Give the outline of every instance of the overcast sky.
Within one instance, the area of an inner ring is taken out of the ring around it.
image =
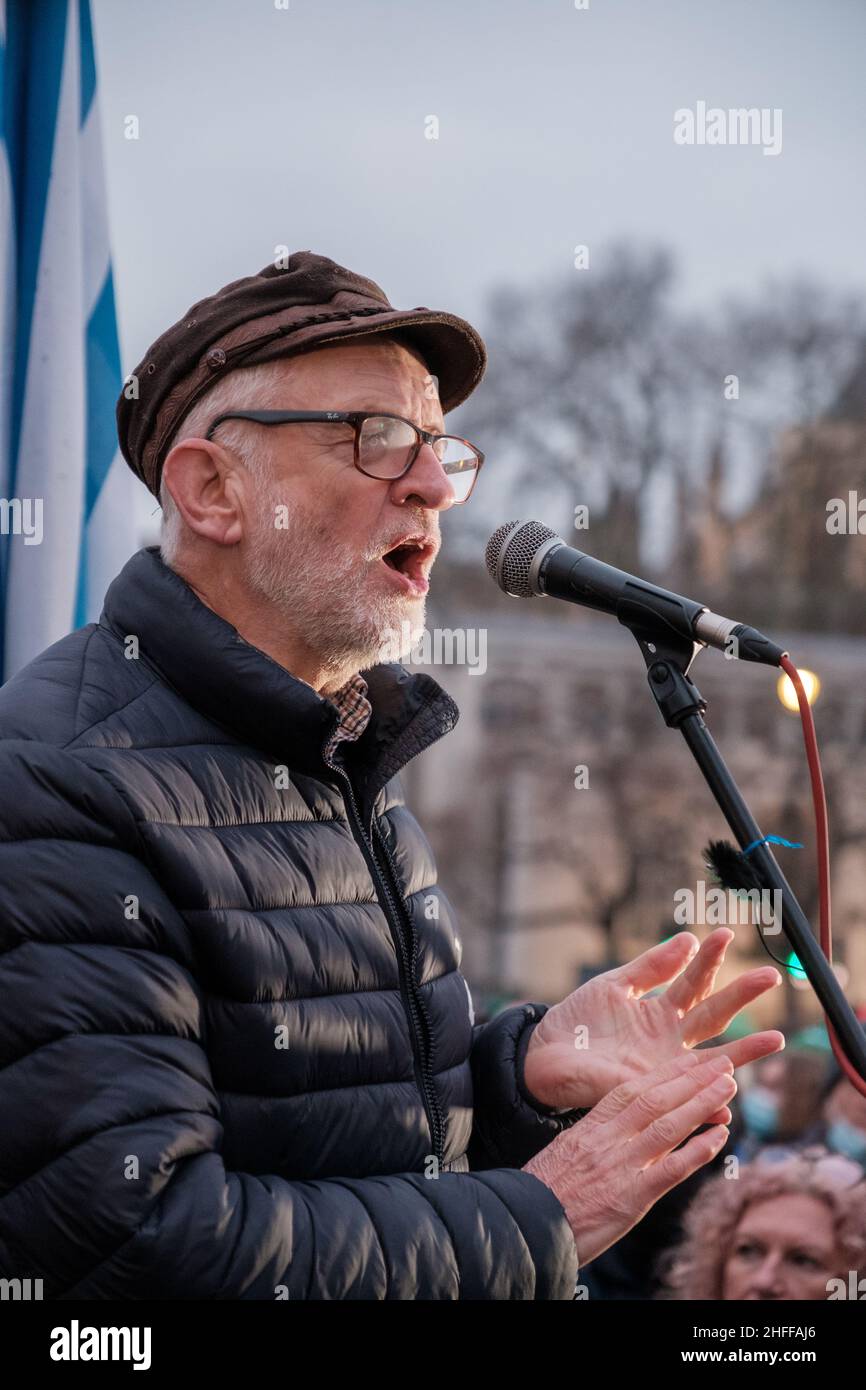
[[[566,0],[293,0],[286,11],[259,0],[93,0],[123,362],[132,368],[153,338],[200,296],[269,262],[277,245],[320,252],[378,281],[396,306],[432,305],[482,321],[484,294],[493,281],[525,282],[569,271],[578,242],[599,258],[610,241],[625,236],[668,244],[680,254],[683,298],[697,304],[758,284],[771,272],[808,270],[839,286],[862,285],[864,272],[866,89],[866,2],[851,0],[592,0],[585,11]],[[701,102],[726,109],[745,106],[782,110],[782,149],[776,157],[755,146],[677,146],[673,112]],[[138,117],[140,139],[124,139],[124,118]],[[439,140],[425,139],[425,118],[439,117]]]

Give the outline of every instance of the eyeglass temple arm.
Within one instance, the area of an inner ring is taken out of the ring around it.
[[[358,413],[342,412],[261,410],[250,411],[232,411],[221,414],[212,422],[205,437],[210,439],[212,431],[225,421],[231,419],[240,419],[265,424],[273,424],[312,421],[327,421],[352,422]]]

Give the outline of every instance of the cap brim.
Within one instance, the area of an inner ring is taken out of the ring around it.
[[[252,351],[243,363],[297,355],[328,346],[400,330],[401,336],[415,346],[438,383],[438,394],[443,413],[453,410],[470,396],[483,377],[487,360],[484,342],[469,323],[454,315],[433,311],[424,312],[395,310],[377,317],[375,322],[352,324],[312,335],[304,341],[293,345],[289,337],[284,343],[274,343],[260,353]]]

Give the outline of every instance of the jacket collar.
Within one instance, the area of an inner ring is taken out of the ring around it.
[[[141,656],[193,707],[243,741],[274,755],[291,769],[314,776],[328,775],[321,751],[340,720],[335,706],[243,638],[233,626],[200,601],[188,584],[162,561],[157,546],[137,551],[108,588],[100,623],[122,637],[136,635]],[[374,666],[363,672],[373,712],[366,730],[347,753],[347,761],[366,803],[412,758],[452,729],[460,713],[451,698],[427,673],[411,674],[399,662]]]

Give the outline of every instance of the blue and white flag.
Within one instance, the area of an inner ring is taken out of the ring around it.
[[[136,546],[135,481],[119,453],[113,410],[122,385],[104,185],[94,51],[89,0],[0,0],[0,325],[3,346],[0,371],[0,663],[5,681],[45,647],[73,629],[98,617],[106,586]]]

